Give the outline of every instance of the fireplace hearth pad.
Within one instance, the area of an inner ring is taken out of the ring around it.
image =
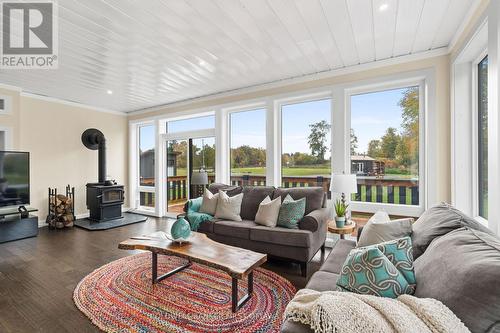
[[[131,224],[143,222],[147,221],[148,217],[142,215],[130,213],[123,213],[123,217],[116,219],[103,222],[95,222],[87,218],[81,219],[76,220],[74,224],[77,227],[85,229],[89,231],[94,231],[105,230],[120,227]]]

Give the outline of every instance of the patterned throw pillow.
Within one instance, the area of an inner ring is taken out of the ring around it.
[[[294,200],[290,195],[287,195],[281,205],[277,222],[277,226],[283,227],[291,229],[298,229],[298,225],[300,220],[304,217],[306,204],[306,199],[305,197],[298,200]]]
[[[364,249],[369,248],[378,248],[391,262],[400,272],[405,278],[411,287],[415,290],[416,284],[416,279],[414,270],[413,259],[413,249],[411,240],[410,236],[370,246],[364,247]]]
[[[347,290],[355,293],[373,295],[382,297],[395,298],[403,294],[411,294],[414,290],[408,283],[405,278],[386,256],[377,248],[362,248],[351,250],[341,270],[339,279],[337,281],[337,286],[340,286],[339,290]]]

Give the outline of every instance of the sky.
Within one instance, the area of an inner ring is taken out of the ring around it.
[[[401,108],[397,105],[405,89],[397,89],[351,96],[351,125],[358,139],[358,153],[367,152],[369,141],[382,138],[388,127],[393,127],[401,132]],[[310,153],[307,138],[310,132],[309,125],[324,120],[330,121],[330,99],[286,105],[282,106],[283,153],[301,152]],[[265,148],[266,121],[264,108],[256,110],[232,113],[230,118],[231,130],[231,147],[237,147],[243,145]],[[215,126],[215,116],[209,116],[169,122],[169,132],[175,132],[211,128]],[[153,126],[141,127],[140,146],[142,151],[154,148]],[[327,152],[326,158],[330,158],[330,152]],[[330,143],[330,135],[327,141],[328,146]]]

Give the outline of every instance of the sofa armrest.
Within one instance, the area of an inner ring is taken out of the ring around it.
[[[299,229],[308,230],[312,232],[316,232],[318,230],[324,230],[326,233],[328,220],[331,218],[331,212],[330,208],[321,208],[311,212],[307,215],[303,217],[299,224]]]

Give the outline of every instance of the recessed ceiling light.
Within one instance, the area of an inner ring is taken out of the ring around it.
[[[107,94],[111,95],[112,93],[113,95],[113,91],[111,90],[107,90]]]
[[[382,12],[383,12],[387,10],[389,6],[387,3],[384,3],[379,6],[379,11]]]

